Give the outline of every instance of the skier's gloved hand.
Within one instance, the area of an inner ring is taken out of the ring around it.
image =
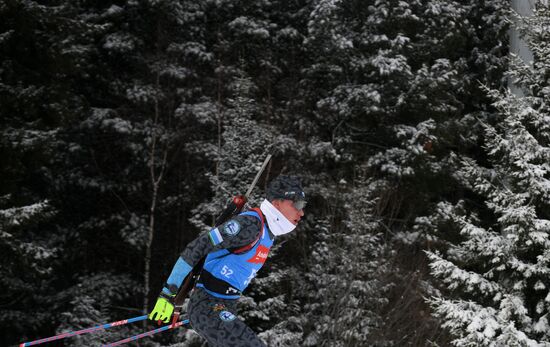
[[[173,313],[174,309],[174,302],[175,294],[167,294],[163,291],[159,296],[153,309],[148,317],[150,320],[157,321],[163,321],[164,323],[168,323]]]
[[[177,261],[164,287],[157,300],[153,311],[150,313],[148,318],[153,321],[160,320],[167,323],[172,315],[174,310],[174,299],[183,281],[193,268],[184,260],[180,257]]]

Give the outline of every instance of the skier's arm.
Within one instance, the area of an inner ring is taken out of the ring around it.
[[[208,254],[217,250],[237,248],[245,246],[255,241],[261,231],[261,223],[256,217],[239,215],[235,217],[218,227],[213,229],[207,233],[200,236],[191,242],[184,250],[174,266],[160,294],[154,309],[148,317],[153,320],[162,320],[167,322],[173,311],[173,305],[171,304],[181,285],[195,265],[204,257]]]

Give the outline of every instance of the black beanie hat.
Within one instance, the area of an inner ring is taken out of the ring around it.
[[[272,180],[268,186],[266,194],[267,201],[272,201],[278,199],[298,201],[299,200],[306,200],[305,194],[301,185],[299,178],[294,176],[289,176],[281,175]]]

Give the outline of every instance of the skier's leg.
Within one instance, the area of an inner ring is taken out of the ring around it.
[[[193,329],[208,341],[210,347],[265,347],[265,345],[257,336],[243,321],[236,317],[236,313],[235,308],[236,304],[236,300],[225,300],[216,298],[208,294],[199,288],[196,288],[191,296],[188,309],[190,322]]]

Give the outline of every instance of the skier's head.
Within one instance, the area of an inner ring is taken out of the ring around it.
[[[303,208],[304,209],[307,201],[299,179],[293,176],[287,176],[281,175],[271,181],[267,189],[266,199],[276,208],[291,222],[296,226],[304,214]]]

